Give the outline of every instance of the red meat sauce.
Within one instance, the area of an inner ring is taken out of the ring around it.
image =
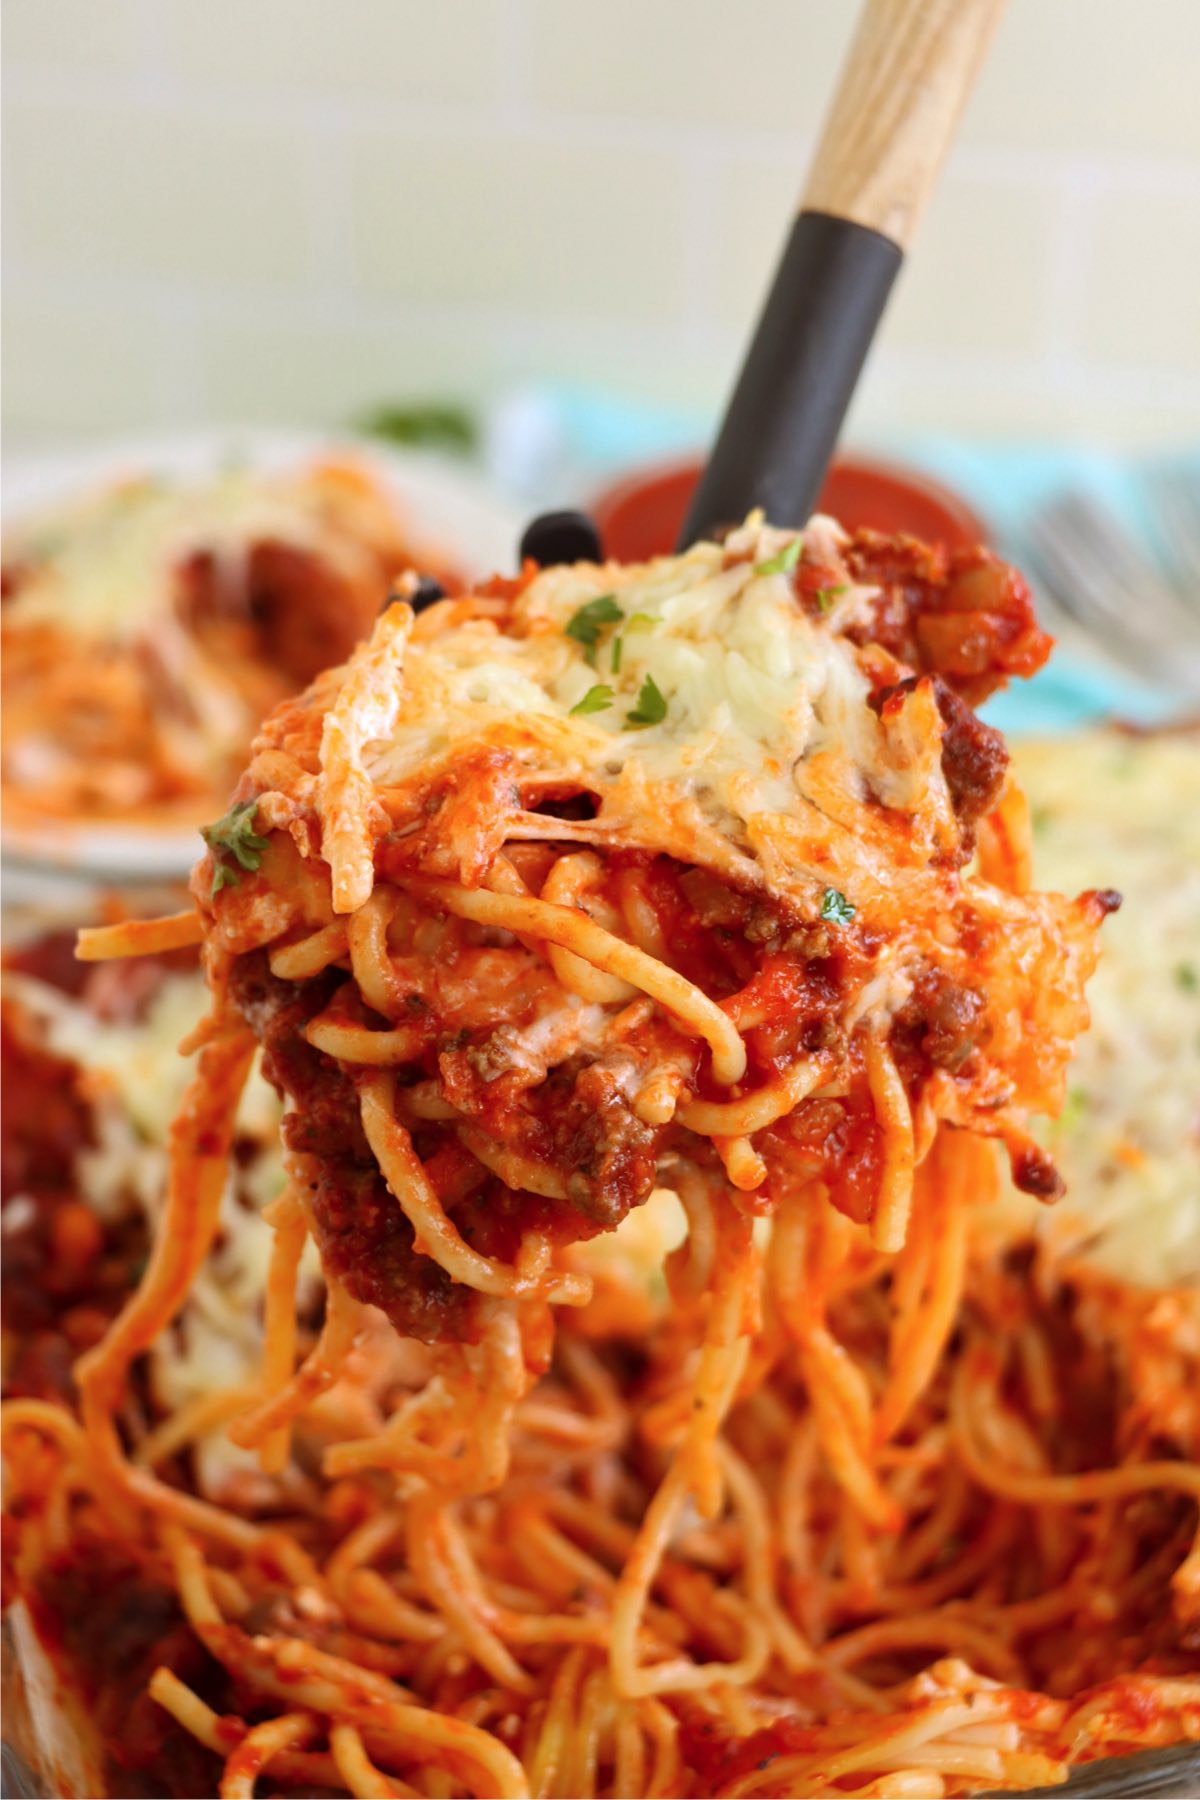
[[[854,534],[843,556],[854,583],[880,588],[867,619],[847,629],[851,642],[877,644],[914,671],[936,675],[968,703],[976,706],[1011,676],[1029,677],[1046,662],[1054,641],[1037,626],[1030,589],[1017,571],[983,547],[950,549],[940,544],[930,545],[902,534],[894,537],[863,528]],[[802,562],[796,576],[798,594],[818,607],[816,595],[837,576]]]
[[[1016,570],[982,547],[952,549],[901,534],[892,537],[864,527],[854,533],[842,553],[842,567],[821,564],[804,554],[791,577],[797,599],[811,618],[821,620],[848,573],[855,585],[877,588],[877,594],[843,631],[848,640],[866,651],[865,668],[875,688],[870,702],[879,712],[897,704],[922,678],[932,678],[944,728],[942,762],[950,797],[963,834],[962,862],[970,857],[974,824],[996,805],[1009,759],[1001,735],[976,717],[973,709],[1013,676],[1029,677],[1047,661],[1054,640],[1037,626],[1029,585]]]
[[[1000,733],[980,720],[967,702],[939,675],[931,676],[943,728],[941,762],[947,789],[963,837],[958,862],[968,861],[973,848],[975,825],[995,807],[1000,799],[1009,762],[1008,750]],[[878,687],[871,696],[870,705],[884,719],[924,677],[910,676],[899,682]]]
[[[74,1174],[75,1155],[92,1142],[91,1108],[80,1089],[77,1065],[47,1053],[27,1038],[15,1010],[6,1001],[0,1009],[0,1060],[4,1091],[3,1123],[0,1129],[0,1217],[3,1221],[3,1257],[0,1263],[0,1291],[7,1341],[4,1394],[66,1399],[74,1396],[71,1368],[77,1356],[98,1341],[135,1282],[147,1252],[147,1232],[141,1217],[114,1225],[102,1224],[79,1197]]]
[[[857,1223],[867,1223],[872,1216],[882,1176],[885,1143],[857,1047],[840,1041],[836,1020],[839,962],[846,970],[868,959],[862,940],[833,956],[799,964],[784,957],[770,957],[749,992],[766,994],[771,1010],[766,1022],[744,1033],[752,1064],[768,1075],[788,1065],[796,1055],[835,1047],[851,1071],[847,1094],[834,1098],[811,1096],[761,1136],[760,1148],[770,1170],[787,1170],[795,1177],[820,1176],[827,1182],[831,1203]],[[908,1092],[916,1093],[933,1068],[959,1075],[968,1072],[972,1057],[986,1042],[984,997],[969,986],[959,986],[939,970],[927,967],[917,972],[911,994],[892,1022],[889,1044]],[[829,938],[841,938],[838,928],[827,927]]]
[[[344,978],[334,971],[299,985],[272,977],[264,952],[240,958],[231,975],[230,997],[250,1022],[262,1044],[264,1073],[293,1103],[282,1128],[288,1147],[313,1159],[310,1212],[324,1268],[361,1301],[381,1307],[400,1332],[427,1341],[475,1337],[475,1294],[452,1281],[433,1260],[416,1252],[412,1229],[385,1183],[362,1130],[354,1070],[310,1046],[301,1034],[307,1022],[327,1007]],[[433,1123],[416,1128],[413,1145],[464,1241],[483,1254],[511,1260],[525,1231],[535,1228],[563,1241],[591,1235],[603,1226],[564,1202],[509,1189],[463,1149],[444,1125]],[[621,1141],[614,1132],[604,1139],[604,1110],[587,1107],[587,1069],[577,1071],[583,1092],[564,1092],[573,1070],[559,1070],[544,1115],[525,1114],[523,1144],[558,1168],[606,1157],[604,1201],[619,1216],[649,1191],[653,1174],[653,1136],[639,1125]],[[481,1122],[497,1142],[511,1126],[497,1105]],[[455,1095],[469,1100],[465,1078]],[[435,1041],[426,1060],[437,1066]]]
[[[431,1079],[494,1152],[527,1159],[554,1174],[565,1193],[556,1198],[504,1185],[442,1121],[415,1124],[413,1146],[448,1214],[469,1246],[486,1255],[511,1262],[526,1231],[537,1230],[561,1245],[613,1228],[651,1193],[660,1156],[676,1145],[694,1159],[712,1155],[707,1143],[673,1125],[651,1126],[639,1119],[625,1095],[622,1073],[675,1057],[701,1098],[727,1098],[712,1080],[709,1053],[656,1012],[599,1059],[582,1049],[540,1075],[514,1048],[514,1038],[561,995],[545,962],[519,944],[497,943],[479,928],[449,921],[435,951],[391,955],[394,1003],[390,1018],[369,1010],[348,974],[336,967],[307,982],[274,977],[263,950],[236,959],[229,994],[262,1044],[264,1073],[292,1103],[282,1128],[289,1148],[310,1158],[310,1212],[323,1264],[358,1300],[381,1307],[399,1331],[428,1341],[475,1336],[476,1298],[416,1249],[412,1228],[385,1183],[361,1127],[358,1085],[368,1073],[313,1048],[303,1032],[319,1013],[365,1028],[402,1027],[414,1031],[413,1059],[395,1070],[398,1086]],[[674,967],[719,1001],[741,993],[754,1015],[745,1029],[749,1087],[770,1080],[804,1054],[847,1051],[839,1022],[847,993],[862,985],[878,949],[867,930],[792,919],[776,904],[732,890],[705,871],[630,852],[611,858],[614,881],[628,864],[657,913]],[[860,1067],[845,1098],[808,1101],[763,1140],[770,1160],[795,1164],[797,1152],[830,1177],[837,1202],[856,1218],[868,1219],[879,1184],[883,1144]],[[915,1085],[935,1066],[961,1070],[974,1051],[982,1001],[931,972],[920,979],[898,1024],[897,1055]],[[552,860],[554,849],[539,847],[527,855]],[[537,891],[537,870],[521,868]]]
[[[265,538],[249,547],[245,561],[234,577],[216,554],[202,548],[180,563],[175,572],[175,608],[182,622],[212,653],[235,662],[250,660],[275,673],[287,690],[301,688],[323,672],[344,662],[359,642],[368,635],[393,579],[409,565],[405,555],[388,556],[381,550],[375,560],[374,578],[363,582],[358,571],[348,575],[333,559],[296,544]],[[461,582],[447,567],[432,571],[447,594],[461,590]]]
[[[0,1217],[4,1222],[0,1283],[6,1339],[5,1395],[73,1399],[71,1368],[77,1357],[97,1342],[137,1281],[148,1252],[148,1233],[140,1209],[120,1221],[100,1221],[79,1195],[75,1159],[94,1143],[93,1113],[80,1067],[43,1046],[36,1026],[16,1000],[0,1002],[0,1067],[5,1100],[0,1121]],[[72,932],[47,934],[5,955],[5,967],[81,1000],[100,1022],[135,1020],[142,1015],[168,972],[195,966],[195,952],[189,951],[132,963],[89,966],[74,960]]]
[[[198,968],[198,952],[192,947],[129,960],[95,964],[81,962],[75,954],[76,934],[73,929],[45,933],[14,949],[5,951],[3,969],[34,979],[80,1000],[99,1021],[110,1023],[135,1023],[143,1018],[169,973],[187,973]]]
[[[868,657],[868,672],[878,681],[870,703],[881,713],[894,706],[923,678],[932,678],[943,727],[942,763],[950,798],[963,833],[962,860],[970,856],[974,826],[999,801],[1009,758],[1001,734],[978,719],[973,709],[1012,676],[1028,677],[1045,663],[1054,641],[1037,626],[1030,589],[1017,571],[983,548],[953,550],[901,535],[893,538],[864,528],[855,533],[843,556],[854,583],[879,588],[865,615],[846,627],[846,637],[861,647],[878,646],[888,657]],[[794,575],[796,594],[811,616],[819,616],[837,572],[802,560]],[[891,658],[913,671],[897,682]]]

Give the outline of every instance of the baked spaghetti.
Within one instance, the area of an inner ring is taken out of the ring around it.
[[[176,1121],[165,1219],[139,1292],[78,1370],[75,1407],[14,1399],[5,1412],[20,1594],[36,1613],[99,1617],[134,1570],[171,1617],[134,1658],[162,1734],[174,1720],[202,1749],[223,1794],[328,1787],[354,1793],[951,1794],[1059,1780],[1072,1761],[1197,1733],[1195,1315],[1188,1294],[1131,1290],[996,1225],[1001,1146],[1019,1186],[1049,1199],[1058,1179],[1027,1115],[1056,1108],[1108,892],[1071,900],[1030,890],[1024,800],[969,702],[1046,654],[1021,583],[1000,564],[842,535],[822,521],[799,536],[757,527],[646,569],[560,569],[381,623],[370,646],[271,719],[196,881],[201,916],[90,934],[88,956],[204,941],[214,1009],[197,1035],[201,1067]],[[130,1408],[145,1364],[217,1248],[238,1093],[258,1050],[286,1108],[259,1366],[162,1425]],[[204,1492],[191,1449],[214,1430],[256,1456],[273,1498],[235,1507]],[[305,1243],[321,1256],[324,1315],[296,1303]]]
[[[270,708],[348,652],[369,631],[392,578],[414,561],[454,585],[435,552],[421,552],[375,478],[357,463],[329,462],[286,473],[230,469],[198,482],[146,476],[107,487],[6,527],[3,560],[3,732],[0,748],[4,800],[9,822],[130,818],[199,824],[218,807],[243,764],[254,727]]]

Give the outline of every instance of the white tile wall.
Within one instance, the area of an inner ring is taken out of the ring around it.
[[[87,280],[128,282],[134,300],[156,280],[174,281],[221,295],[236,286],[271,288],[279,304],[320,277],[321,257],[313,200],[317,147],[299,120],[259,123],[252,118],[224,119],[158,101],[129,106],[116,99],[29,98],[16,94],[4,106],[7,246],[18,271],[36,271],[64,297]]]
[[[505,9],[489,0],[427,0],[427,4],[366,3],[362,0],[153,0],[164,61],[188,80],[216,94],[342,102],[373,101],[402,116],[405,101],[418,100],[486,107],[494,94],[506,23]]]
[[[353,271],[366,301],[467,301],[533,319],[613,320],[650,325],[681,316],[686,300],[686,170],[670,148],[559,142],[542,131],[473,127],[370,128],[357,132],[349,154],[348,185]]]
[[[571,379],[650,401],[716,408],[779,247],[856,9],[847,0],[4,0],[5,420],[11,439],[215,417],[337,422],[377,399],[433,395],[481,398],[527,378]],[[853,416],[860,440],[918,428],[1162,442],[1200,433],[1200,0],[1014,0],[889,317]]]

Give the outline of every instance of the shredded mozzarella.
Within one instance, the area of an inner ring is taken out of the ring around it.
[[[168,1135],[193,1068],[176,1047],[205,1011],[207,995],[200,975],[168,975],[140,1020],[100,1022],[81,1002],[37,980],[9,972],[3,990],[39,1023],[47,1049],[79,1065],[92,1107],[96,1143],[80,1151],[75,1162],[81,1197],[107,1223],[142,1210],[153,1231],[161,1210],[168,1174]],[[280,1102],[256,1066],[248,1081],[238,1113],[238,1137],[256,1146],[256,1153],[231,1170],[222,1201],[218,1242],[198,1274],[174,1329],[158,1339],[149,1354],[157,1400],[171,1411],[202,1395],[254,1381],[261,1364],[262,1305],[273,1236],[260,1210],[284,1185],[279,1150]],[[257,1478],[257,1458],[229,1443],[223,1431],[215,1431],[197,1447],[202,1490],[216,1498],[235,1479],[243,1489]],[[301,1269],[299,1304],[315,1298],[320,1280],[319,1258],[309,1243]]]
[[[1116,884],[1124,894],[1123,907],[1103,926],[1101,961],[1088,989],[1091,1021],[1069,1070],[1066,1103],[1058,1121],[1041,1132],[1068,1184],[1066,1197],[1048,1212],[1013,1194],[1005,1204],[1066,1252],[1082,1254],[1115,1276],[1151,1285],[1200,1277],[1200,741],[1186,733],[1136,739],[1114,732],[1092,732],[1075,737],[1014,746],[1014,763],[1032,804],[1037,881],[1064,891]]]
[[[404,701],[389,732],[366,744],[362,763],[377,787],[397,786],[449,756],[465,741],[505,747],[527,770],[554,769],[599,793],[610,815],[639,812],[643,796],[658,790],[742,847],[750,842],[749,820],[794,815],[803,793],[802,764],[824,757],[855,803],[871,792],[895,810],[949,809],[937,754],[917,767],[903,732],[890,731],[868,704],[870,689],[855,649],[824,617],[816,623],[798,603],[789,571],[769,567],[789,545],[837,568],[844,536],[833,521],[818,518],[802,533],[774,531],[755,517],[722,545],[700,543],[685,555],[632,566],[579,564],[546,569],[519,595],[509,633],[481,619],[425,640],[416,632],[404,657]],[[664,702],[661,718],[643,726],[636,715],[649,682]],[[873,591],[846,582],[837,604],[847,620]],[[620,612],[589,632],[581,611],[599,601]],[[608,690],[604,706],[577,711],[596,687]],[[931,728],[935,751],[942,725],[935,719]],[[360,738],[370,736],[365,710]]]

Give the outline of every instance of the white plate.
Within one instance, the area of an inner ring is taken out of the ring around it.
[[[224,426],[168,435],[126,438],[90,448],[6,459],[2,515],[6,521],[134,474],[157,472],[178,479],[199,479],[235,462],[263,472],[299,467],[323,457],[346,455],[366,465],[392,496],[415,537],[441,550],[472,578],[514,570],[524,519],[480,478],[441,458],[417,452],[394,451],[358,437]],[[4,824],[0,842],[3,851],[6,899],[26,903],[76,881],[98,886],[186,876],[203,847],[195,831],[106,823],[47,821],[37,826]]]

